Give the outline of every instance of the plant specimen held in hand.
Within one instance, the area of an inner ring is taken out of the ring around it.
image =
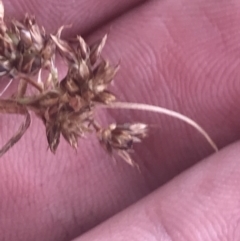
[[[208,141],[216,151],[217,147],[208,135],[198,124],[187,117],[175,112],[159,107],[136,103],[116,102],[116,96],[108,90],[109,85],[113,80],[120,66],[113,66],[100,55],[107,39],[107,35],[89,47],[81,36],[76,36],[73,41],[66,41],[61,38],[61,34],[64,27],[60,27],[56,34],[47,34],[43,27],[38,26],[33,16],[26,15],[23,21],[12,20],[9,24],[4,22],[4,8],[2,2],[0,2],[0,75],[9,77],[9,83],[3,91],[4,92],[13,81],[18,81],[18,87],[14,95],[8,98],[4,98],[0,99],[0,113],[10,113],[25,115],[25,120],[13,137],[4,145],[0,151],[0,157],[13,146],[23,135],[30,125],[31,119],[30,112],[32,112],[40,118],[44,124],[46,129],[46,136],[50,150],[55,153],[58,147],[61,134],[72,147],[77,148],[79,138],[90,132],[95,132],[97,137],[104,148],[111,154],[115,152],[131,165],[135,164],[129,155],[135,142],[140,142],[147,134],[148,124],[140,123],[111,124],[104,129],[95,118],[95,109],[110,108],[136,109],[140,110],[156,112],[168,115],[186,122],[196,128]],[[67,73],[63,79],[59,79],[58,74],[58,70],[55,64],[55,56],[57,52],[64,60],[68,68]],[[46,77],[42,73],[43,71],[48,73]]]

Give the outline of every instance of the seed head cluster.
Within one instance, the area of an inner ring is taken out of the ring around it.
[[[108,90],[109,86],[112,82],[120,66],[113,66],[101,56],[102,51],[107,39],[107,34],[99,41],[94,44],[89,46],[81,36],[76,36],[73,41],[69,41],[63,40],[61,36],[64,26],[60,27],[58,31],[54,34],[49,34],[45,32],[44,28],[39,26],[36,22],[34,16],[26,15],[23,21],[12,20],[9,24],[4,22],[4,7],[0,0],[0,76],[7,76],[10,82],[17,81],[18,87],[15,94],[8,98],[4,98],[0,99],[0,112],[20,114],[25,116],[25,121],[20,127],[18,131],[3,147],[0,151],[0,157],[21,138],[30,125],[31,115],[28,113],[33,112],[42,120],[45,126],[47,139],[50,150],[55,153],[58,147],[61,135],[72,147],[77,148],[78,144],[78,139],[90,132],[95,132],[98,139],[105,149],[111,154],[115,152],[120,156],[128,163],[132,165],[134,164],[129,154],[132,151],[133,143],[138,142],[147,135],[147,126],[141,123],[115,124],[111,124],[105,128],[100,125],[96,119],[94,114],[98,106],[108,105],[116,101],[116,96]],[[66,64],[68,69],[64,79],[59,79],[58,74],[58,69],[55,63],[55,57],[58,53]],[[43,72],[48,74],[43,75]]]

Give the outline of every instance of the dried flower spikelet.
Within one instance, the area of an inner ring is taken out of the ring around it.
[[[79,112],[73,113],[64,117],[64,114],[61,120],[61,132],[66,141],[73,147],[76,149],[78,145],[78,138],[82,137],[87,133],[92,131],[90,127],[91,124],[93,120],[92,114],[92,110],[82,110]]]
[[[114,150],[120,156],[129,164],[133,166],[135,164],[132,160],[129,154],[129,152],[133,152],[133,144],[137,142],[141,142],[142,139],[147,136],[148,128],[146,124],[140,123],[135,123],[133,124],[122,124],[124,125],[113,124],[109,125],[106,129],[100,129],[98,132],[98,137],[100,142],[109,153],[112,154]]]
[[[55,153],[59,144],[60,140],[60,135],[62,134],[65,139],[72,147],[76,149],[78,145],[78,138],[83,137],[86,132],[90,132],[91,131],[90,126],[89,128],[91,122],[90,113],[86,112],[81,114],[77,113],[71,113],[73,114],[66,113],[65,116],[63,112],[61,112],[61,115],[57,116],[56,115],[56,119],[46,122],[45,121],[47,138],[50,149],[53,153]]]
[[[48,119],[47,122],[45,119],[46,131],[47,139],[48,141],[50,150],[54,153],[55,153],[59,144],[61,133],[65,139],[72,147],[76,149],[78,146],[78,138],[83,137],[85,133],[86,133],[91,131],[90,127],[89,127],[92,120],[90,111],[85,111],[81,113],[73,113],[71,114],[62,112],[53,119],[52,120]]]
[[[28,78],[32,75],[34,75],[43,68],[47,68],[52,72],[53,65],[52,64],[54,58],[55,52],[56,47],[50,36],[46,34],[44,29],[38,26],[33,16],[26,15],[23,21],[12,20],[11,25],[8,29],[3,21],[4,9],[2,2],[1,1],[0,10],[0,62],[1,76],[6,75],[12,78],[17,78],[22,79],[26,74]]]
[[[44,98],[40,98],[31,104],[31,109],[34,109],[36,114],[42,119],[46,127],[46,133],[49,146],[51,151],[55,153],[60,141],[60,137],[62,133],[62,135],[72,147],[77,148],[77,144],[78,138],[84,136],[85,133],[90,131],[89,127],[93,119],[92,112],[89,107],[85,107],[85,104],[81,102],[81,98],[72,97],[67,94],[63,94],[60,92],[58,93],[50,93],[44,96]]]
[[[109,85],[113,80],[119,68],[119,66],[114,67],[109,64],[109,62],[102,60],[100,64],[94,69],[93,73],[93,77],[89,80],[88,85],[89,90],[91,91],[93,96],[92,100],[106,104],[113,102],[117,98],[112,93],[107,90],[107,89]]]
[[[78,95],[82,97],[85,101],[89,103],[94,102],[100,102],[106,104],[111,102],[116,99],[114,95],[111,92],[107,91],[107,88],[112,81],[119,67],[113,67],[106,61],[100,58],[102,50],[106,42],[107,36],[106,34],[102,40],[89,47],[82,37],[77,36],[76,41],[77,42],[76,46],[73,46],[68,43],[60,38],[63,27],[61,27],[55,36],[51,35],[52,38],[61,54],[66,60],[68,64],[69,68],[68,72],[65,78],[61,81],[61,85],[62,89],[66,91],[71,95]]]
[[[4,18],[4,6],[2,1],[0,0],[0,34],[3,34],[6,30],[6,26],[3,20]]]

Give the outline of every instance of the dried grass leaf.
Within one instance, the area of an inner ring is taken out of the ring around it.
[[[29,127],[31,122],[31,120],[30,115],[28,111],[26,111],[25,116],[25,121],[23,122],[18,130],[0,150],[0,157],[4,155],[7,151],[17,143],[25,133]]]

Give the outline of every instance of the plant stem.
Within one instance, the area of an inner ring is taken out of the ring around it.
[[[29,113],[25,106],[23,106],[17,103],[16,101],[12,100],[0,100],[0,113],[6,114],[4,113],[11,114],[20,114],[25,116],[25,120],[21,125],[18,130],[7,142],[0,150],[0,157],[6,153],[11,147],[19,141],[26,131],[30,125],[31,122],[31,118]]]
[[[127,109],[138,110],[154,112],[167,115],[183,121],[192,126],[205,137],[205,138],[214,150],[215,151],[217,152],[218,151],[218,147],[217,146],[204,129],[194,121],[186,116],[179,113],[162,107],[145,104],[137,103],[136,103],[114,102],[113,103],[106,105],[101,105],[101,108],[122,109]]]

